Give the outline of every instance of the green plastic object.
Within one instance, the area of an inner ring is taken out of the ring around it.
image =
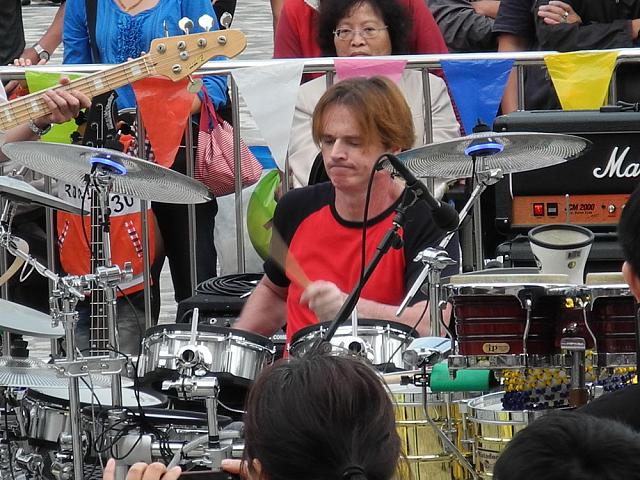
[[[272,221],[277,202],[276,201],[276,193],[280,184],[280,176],[278,170],[274,169],[268,173],[259,181],[254,190],[249,201],[247,209],[247,226],[249,237],[254,248],[261,258],[266,260],[269,254],[269,249],[272,232]]]
[[[430,380],[430,388],[432,392],[479,392],[488,391],[491,386],[491,374],[490,370],[478,370],[474,369],[458,370],[454,380],[450,375],[447,362],[443,361],[435,365],[432,370]]]

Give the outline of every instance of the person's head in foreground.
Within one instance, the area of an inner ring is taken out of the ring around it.
[[[622,268],[622,272],[625,280],[629,286],[636,299],[640,301],[640,184],[634,191],[623,209],[620,221],[618,227],[618,239],[622,247],[625,260]]]
[[[368,79],[362,78],[355,78],[342,81],[329,88],[316,105],[313,116],[312,131],[314,141],[320,146],[326,170],[331,181],[337,190],[365,189],[374,164],[382,154],[389,152],[396,153],[411,148],[415,138],[412,114],[402,93],[392,81],[383,77],[376,76]],[[390,175],[382,170],[375,175],[378,180],[384,178],[391,180]]]
[[[411,17],[402,4],[395,0],[323,0],[320,5],[320,10],[318,20],[318,43],[322,51],[323,55],[343,57],[354,56],[379,56],[395,54],[408,54],[408,40],[412,27]]]
[[[250,391],[245,418],[245,446],[244,455],[251,479],[280,480],[304,479],[309,480],[390,480],[396,472],[401,448],[396,428],[392,402],[379,377],[371,367],[354,358],[336,356],[308,355],[303,358],[293,358],[278,362],[261,373]]]
[[[640,479],[640,435],[624,425],[613,420],[603,419],[580,413],[562,411],[550,413],[537,420],[519,433],[509,443],[494,465],[494,480],[621,480]]]

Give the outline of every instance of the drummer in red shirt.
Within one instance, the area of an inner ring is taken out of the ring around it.
[[[279,256],[278,241],[272,241],[272,251],[264,266],[265,275],[249,299],[235,327],[270,336],[286,324],[288,344],[297,331],[314,323],[332,320],[359,279],[361,270],[362,231],[368,182],[376,161],[386,152],[397,153],[411,147],[415,141],[412,115],[403,95],[394,83],[382,77],[353,79],[340,82],[327,90],[318,103],[314,112],[312,129],[314,141],[319,145],[330,181],[289,191],[278,203],[273,222],[274,235],[282,237],[286,252]],[[356,309],[360,318],[391,320],[414,327],[421,336],[429,333],[430,327],[426,298],[420,297],[398,317],[394,317],[398,306],[422,269],[422,263],[412,261],[418,252],[430,246],[436,246],[445,233],[433,224],[430,211],[424,202],[416,202],[407,209],[407,221],[399,233],[403,240],[401,248],[386,253],[364,288]],[[366,241],[366,264],[371,260],[380,242],[391,226],[395,211],[405,195],[405,185],[392,178],[388,171],[382,170],[374,174],[367,216]],[[452,246],[450,256],[457,259],[457,246]],[[455,273],[457,268],[445,271],[444,275]]]

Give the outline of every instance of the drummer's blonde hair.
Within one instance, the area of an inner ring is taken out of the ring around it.
[[[400,89],[390,80],[384,77],[375,76],[368,79],[364,78],[355,78],[341,81],[329,88],[323,95],[316,105],[313,115],[312,131],[313,139],[319,146],[325,126],[325,116],[328,109],[335,105],[341,105],[350,109],[358,124],[363,142],[367,145],[378,139],[387,148],[391,150],[407,150],[413,146],[415,139],[414,125],[411,111]]]

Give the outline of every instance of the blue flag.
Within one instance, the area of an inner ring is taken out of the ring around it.
[[[445,61],[441,62],[447,81],[460,115],[465,133],[470,135],[479,119],[491,129],[499,107],[507,81],[513,65],[513,59],[505,60],[467,60]]]

